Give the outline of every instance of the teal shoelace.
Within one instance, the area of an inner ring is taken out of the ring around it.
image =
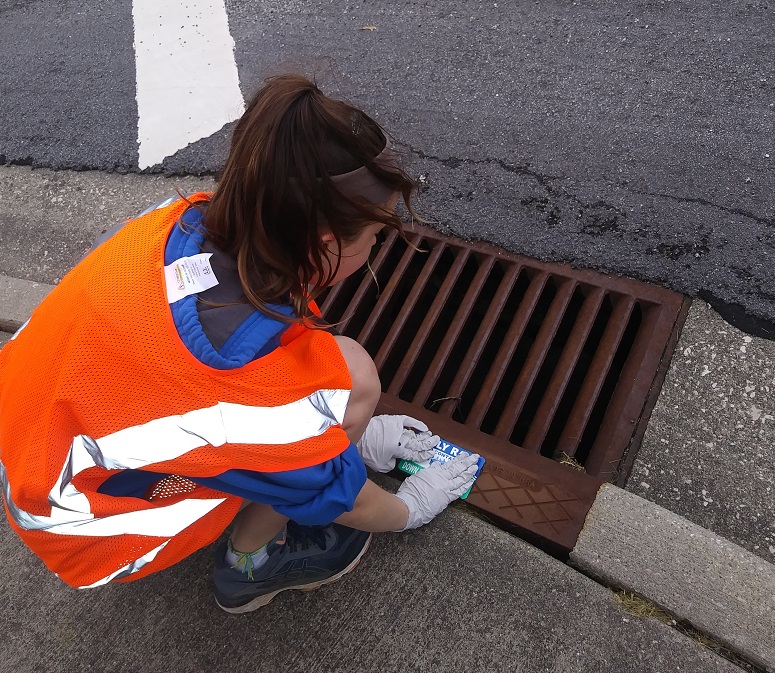
[[[231,538],[228,541],[228,550],[237,556],[237,561],[231,568],[240,570],[248,575],[249,580],[253,580],[254,561],[253,556],[257,553],[266,549],[266,545],[253,552],[247,553],[241,552],[234,549],[231,542]]]

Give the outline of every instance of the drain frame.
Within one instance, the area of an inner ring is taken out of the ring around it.
[[[324,316],[346,335],[360,341],[372,355],[383,380],[383,393],[376,413],[398,413],[418,417],[442,437],[482,454],[488,462],[466,502],[562,559],[571,551],[598,489],[606,481],[624,486],[691,302],[680,294],[638,281],[526,258],[483,242],[467,242],[419,225],[406,226],[408,244],[391,230],[370,265],[374,275],[383,279],[381,290],[373,288],[371,275],[352,278],[330,289],[320,305]],[[497,328],[501,334],[494,363],[487,371],[469,410],[463,410],[463,399]],[[559,433],[554,452],[581,457],[587,472],[575,471],[546,455],[549,435]],[[493,426],[492,398],[507,399],[490,432],[482,430],[483,425]],[[443,386],[441,376],[450,377],[448,362],[463,351],[461,366]],[[477,302],[485,285],[494,289],[485,310]],[[507,305],[519,294],[512,316],[501,324]],[[428,402],[444,385],[456,394]],[[473,325],[475,307],[484,311],[480,324]],[[571,407],[562,423],[558,410],[563,404]],[[385,329],[386,312],[393,314],[393,322]],[[436,327],[446,317],[448,332]],[[580,377],[582,382],[577,393],[571,389]],[[593,442],[582,433],[594,430]],[[538,323],[537,308],[546,310]],[[426,360],[425,374],[417,373]],[[547,396],[537,384],[546,384]],[[601,417],[595,430],[592,419]]]
[[[512,532],[559,558],[565,559],[573,549],[584,522],[603,480],[568,468],[542,456],[523,451],[514,456],[513,445],[501,439],[484,435],[450,419],[383,393],[375,413],[380,414],[402,414],[412,416],[424,422],[437,434],[484,457],[486,462],[465,503],[491,517],[498,526]],[[403,478],[407,476],[395,471],[391,475]]]

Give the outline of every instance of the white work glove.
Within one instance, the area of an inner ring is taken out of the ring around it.
[[[427,462],[433,457],[433,449],[441,439],[429,431],[427,426],[419,420],[403,415],[382,415],[371,418],[362,437],[357,443],[357,448],[365,464],[373,470],[386,473],[395,468],[397,458],[421,462]]]
[[[407,478],[400,487],[395,495],[407,505],[409,515],[406,527],[402,530],[414,529],[429,522],[452,502],[466,492],[473,483],[477,470],[479,456],[475,454],[460,454],[459,456],[445,463],[435,463]]]

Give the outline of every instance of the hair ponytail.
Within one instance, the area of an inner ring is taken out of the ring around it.
[[[388,146],[387,134],[372,118],[351,105],[325,96],[311,80],[299,75],[284,75],[269,79],[252,100],[234,130],[229,156],[204,218],[211,241],[236,259],[244,294],[253,306],[281,320],[299,322],[312,315],[308,304],[338,271],[329,267],[321,234],[324,228],[332,233],[340,248],[343,242],[354,240],[365,225],[380,222],[403,233],[399,217],[383,208],[381,195],[400,192],[409,211],[413,213],[410,201],[417,184],[402,170]],[[273,311],[268,305],[292,302],[297,317],[290,319]],[[313,279],[320,279],[315,290],[307,292]]]

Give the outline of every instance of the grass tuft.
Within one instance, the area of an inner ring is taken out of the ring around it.
[[[760,668],[742,658],[735,652],[715,639],[685,623],[677,621],[674,616],[651,601],[633,592],[621,590],[614,593],[614,600],[630,615],[640,618],[653,618],[665,624],[674,628],[684,635],[692,639],[701,647],[711,651],[719,656],[728,660],[742,669],[750,673],[765,673]]]
[[[662,609],[654,603],[632,592],[622,591],[617,591],[614,598],[615,602],[622,606],[624,610],[635,617],[644,618],[654,618],[668,625],[673,626],[677,624],[676,620],[666,611]]]
[[[567,465],[573,469],[582,472],[586,472],[586,468],[573,457],[564,452],[561,451],[554,454],[553,459],[563,465]]]

